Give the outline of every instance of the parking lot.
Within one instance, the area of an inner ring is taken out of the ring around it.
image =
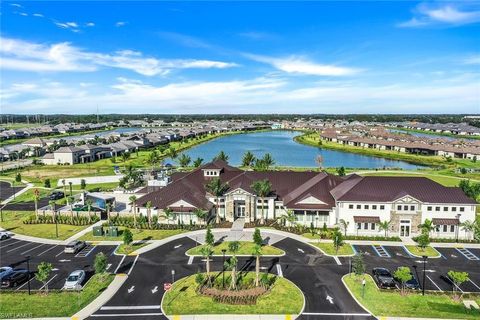
[[[122,256],[113,255],[116,246],[111,245],[103,246],[88,245],[76,254],[68,254],[64,253],[65,245],[44,244],[20,240],[13,238],[0,241],[0,266],[9,266],[15,269],[27,269],[27,262],[26,257],[30,255],[30,269],[32,273],[37,270],[38,264],[45,261],[52,263],[53,269],[47,282],[48,289],[62,289],[66,278],[72,271],[80,269],[86,271],[86,282],[94,273],[93,262],[96,254],[102,252],[108,257],[108,271],[112,272],[116,270],[120,263]],[[45,285],[32,277],[30,284],[31,290],[40,290],[44,289]],[[28,290],[28,283],[25,282],[15,288],[2,288],[2,290]]]
[[[451,291],[453,284],[447,279],[447,273],[451,270],[468,272],[470,281],[463,283],[457,290],[467,293],[480,293],[480,249],[456,248],[436,248],[441,255],[439,258],[428,258],[426,264],[425,271],[425,290],[438,291]],[[404,246],[383,246],[361,245],[355,245],[354,250],[358,252],[364,252],[364,260],[367,266],[367,272],[371,274],[373,267],[384,267],[388,269],[393,273],[399,266],[406,266],[410,268],[422,287],[423,281],[423,263],[422,258],[413,256],[408,252]],[[343,264],[350,264],[350,258],[340,258]]]

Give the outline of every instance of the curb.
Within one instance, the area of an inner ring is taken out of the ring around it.
[[[342,276],[341,280],[343,284],[351,296],[359,306],[363,309],[368,313],[374,317],[378,319],[378,317],[377,317],[361,303],[360,302],[353,294],[349,287],[346,284],[344,280],[345,277],[349,276],[349,274],[345,274],[347,275]]]
[[[437,256],[428,256],[428,259],[438,259],[442,257],[442,255],[438,250],[431,246],[431,247],[437,254]],[[413,257],[420,258],[424,258],[421,256],[419,256],[412,253],[407,247],[407,245],[404,245],[404,248],[408,253],[410,255]]]

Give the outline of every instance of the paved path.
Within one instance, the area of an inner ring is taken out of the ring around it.
[[[65,180],[65,184],[68,185],[70,181],[71,183],[72,181],[72,185],[80,185],[83,178],[87,184],[108,183],[119,182],[123,175],[115,175],[113,176],[95,176],[91,177],[73,178],[66,178]],[[59,179],[57,185],[58,186],[63,186],[62,179]]]
[[[13,194],[9,197],[1,202],[0,204],[2,205],[6,205],[17,197],[24,193],[33,187],[34,185],[25,181],[21,181],[27,185],[22,189]]]

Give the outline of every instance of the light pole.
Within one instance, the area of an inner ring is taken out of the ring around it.
[[[28,278],[27,281],[28,288],[28,292],[29,296],[31,294],[30,279],[30,272],[29,263],[30,257],[29,255],[25,257],[27,265]]]
[[[423,276],[422,293],[423,297],[425,294],[425,280],[426,276],[425,272],[426,268],[426,262],[428,257],[426,256],[422,256],[423,262]]]
[[[175,281],[175,270],[173,269],[171,270],[172,280],[172,285]]]
[[[223,255],[222,272],[222,287],[224,290],[225,286],[225,257],[226,249],[223,249],[221,250]]]
[[[362,298],[364,298],[365,292],[366,281],[365,278],[362,280]]]
[[[459,231],[460,219],[459,221],[461,214],[457,214],[456,217],[457,221],[456,230],[455,229],[456,233],[456,242],[458,242],[459,235]]]

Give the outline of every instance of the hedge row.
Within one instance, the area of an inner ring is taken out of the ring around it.
[[[100,220],[97,216],[92,216],[89,221],[89,217],[81,216],[74,216],[73,218],[69,215],[56,215],[56,222],[59,224],[63,224],[79,226],[83,226],[92,224]],[[39,216],[31,215],[22,222],[25,224],[55,224],[55,217],[50,215],[46,216],[41,215]]]

